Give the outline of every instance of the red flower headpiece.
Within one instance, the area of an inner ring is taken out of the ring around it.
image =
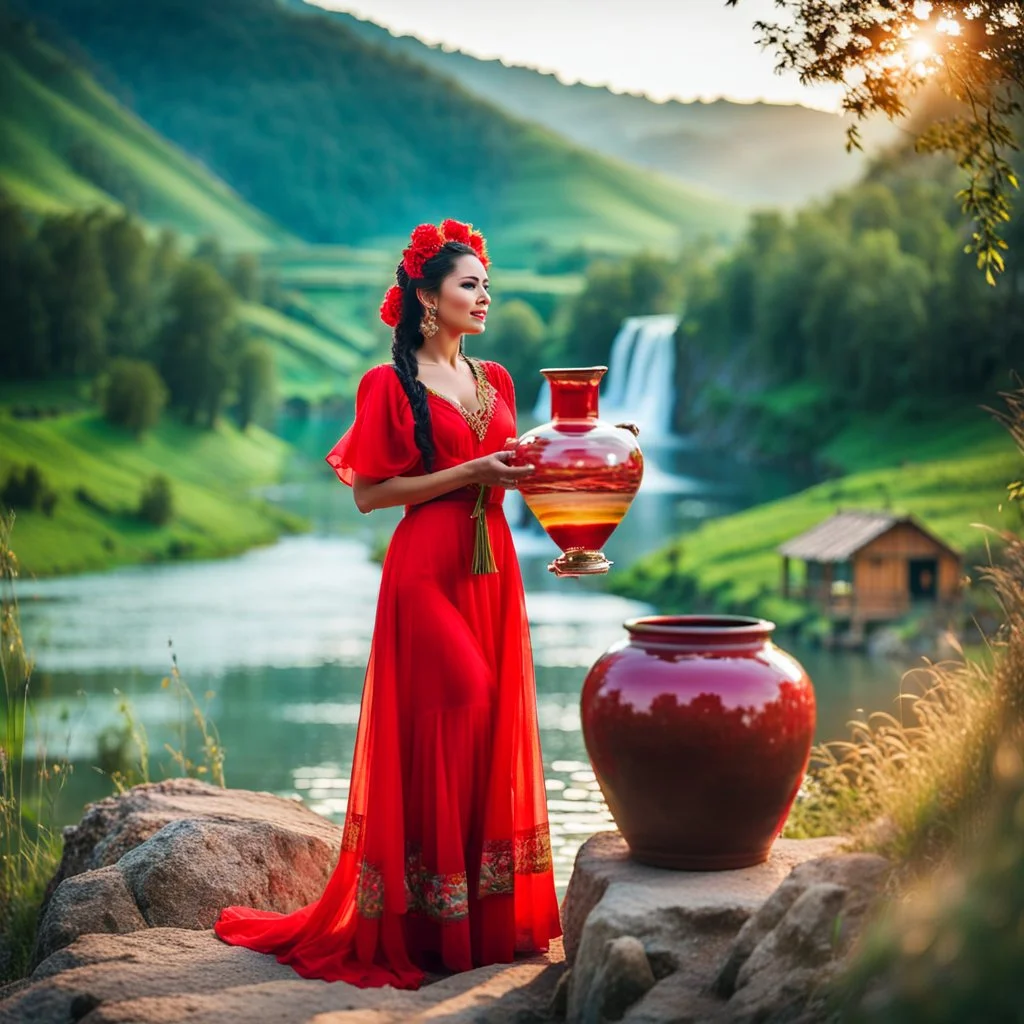
[[[380,318],[388,326],[394,328],[400,323],[403,303],[403,291],[397,284],[388,289],[385,295],[384,300],[380,308]]]
[[[484,236],[469,224],[446,218],[439,227],[432,224],[421,224],[413,230],[409,244],[403,251],[403,266],[410,279],[417,280],[422,277],[424,265],[438,253],[446,242],[460,242],[470,246],[486,268],[490,265]],[[396,327],[401,318],[402,304],[402,289],[396,285],[389,289],[380,308],[380,316],[384,323],[391,327]]]

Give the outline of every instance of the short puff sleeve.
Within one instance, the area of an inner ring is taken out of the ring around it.
[[[415,444],[412,412],[403,388],[392,366],[383,364],[367,371],[361,379],[357,389],[354,423],[324,457],[343,483],[352,486],[355,473],[380,480],[409,473],[420,463],[420,454]]]

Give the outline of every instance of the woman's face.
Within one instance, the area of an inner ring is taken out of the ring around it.
[[[437,303],[438,320],[453,331],[462,334],[480,334],[484,332],[487,309],[490,303],[488,273],[476,255],[464,254],[458,257],[452,271],[442,282]]]

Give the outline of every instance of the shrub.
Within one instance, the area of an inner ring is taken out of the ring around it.
[[[161,526],[169,522],[173,516],[173,494],[170,480],[162,474],[157,474],[150,478],[141,495],[138,510],[139,517],[152,525]]]
[[[51,517],[58,500],[57,494],[50,488],[42,471],[35,463],[30,463],[23,467],[12,467],[0,492],[0,502],[9,509],[40,510]]]
[[[113,362],[100,386],[101,402],[104,417],[112,424],[126,428],[137,438],[157,424],[168,397],[167,389],[156,370],[150,363],[141,360],[119,359]]]

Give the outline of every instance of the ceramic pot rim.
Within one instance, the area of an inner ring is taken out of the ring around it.
[[[542,368],[539,372],[550,381],[554,380],[558,382],[596,383],[608,372],[608,367],[604,365],[595,365],[587,367],[554,367]]]
[[[777,625],[772,621],[751,616],[716,614],[662,615],[642,616],[626,620],[623,624],[631,636],[639,640],[655,640],[668,643],[685,644],[706,644],[714,646],[751,643],[769,639]]]

